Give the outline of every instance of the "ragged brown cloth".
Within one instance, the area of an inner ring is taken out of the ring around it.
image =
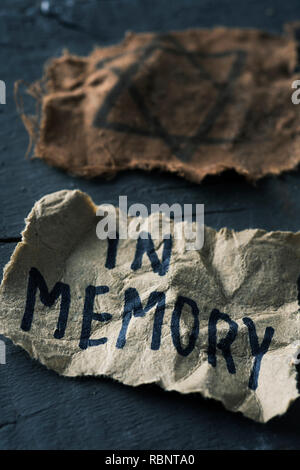
[[[73,174],[90,178],[102,175],[108,177],[126,169],[160,169],[178,174],[198,183],[208,174],[217,174],[227,169],[233,169],[253,180],[268,174],[278,174],[284,170],[294,169],[300,160],[300,107],[292,103],[292,83],[297,77],[294,71],[297,61],[297,44],[291,34],[278,36],[255,30],[217,28],[209,30],[190,30],[165,34],[128,34],[120,44],[96,49],[87,57],[78,57],[65,52],[62,57],[53,59],[46,68],[44,80],[46,87],[41,96],[41,117],[34,155],[50,164],[64,169]],[[23,114],[25,123],[33,135],[33,128]]]

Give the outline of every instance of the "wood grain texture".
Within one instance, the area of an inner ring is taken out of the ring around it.
[[[111,181],[100,180],[89,182],[70,176],[47,166],[40,160],[28,161],[24,159],[28,141],[27,135],[17,114],[13,97],[13,81],[22,78],[31,82],[41,77],[44,62],[51,57],[60,55],[63,46],[77,54],[88,54],[95,44],[103,45],[119,41],[126,30],[143,31],[149,30],[158,31],[191,27],[210,27],[217,24],[242,27],[257,27],[280,33],[283,22],[297,20],[298,0],[283,2],[276,0],[268,1],[267,8],[262,1],[211,0],[173,0],[74,1],[68,8],[64,0],[49,2],[57,8],[43,15],[37,1],[21,0],[2,0],[0,7],[0,79],[5,80],[7,87],[7,104],[0,107],[0,270],[6,264],[15,246],[9,239],[19,237],[24,225],[24,219],[37,199],[55,190],[79,188],[89,193],[95,202],[118,202],[118,195],[128,195],[128,203],[141,202],[149,205],[156,202],[205,203],[205,223],[217,229],[223,226],[238,229],[259,228],[297,231],[300,227],[300,172],[296,171],[277,178],[266,178],[253,187],[233,173],[207,179],[198,187],[173,176],[158,173],[126,172]],[[0,448],[9,449],[300,449],[300,440],[298,426],[300,415],[300,401],[296,402],[284,417],[276,418],[266,425],[260,425],[227,411],[219,404],[196,395],[182,396],[176,393],[164,392],[154,386],[130,388],[106,379],[68,379],[60,377],[31,359],[24,351],[5,340],[7,347],[7,365],[0,365]],[[33,108],[29,98],[25,103],[27,111]]]

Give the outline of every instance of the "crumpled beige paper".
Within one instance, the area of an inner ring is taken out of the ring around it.
[[[63,375],[70,376],[88,375],[109,376],[123,383],[134,386],[145,383],[156,383],[167,390],[176,390],[182,393],[200,392],[203,396],[220,400],[227,409],[240,412],[256,421],[265,422],[276,415],[284,413],[293,400],[298,397],[296,364],[299,333],[298,279],[300,274],[300,233],[247,230],[236,232],[225,228],[218,231],[206,227],[203,249],[186,252],[184,240],[174,239],[167,272],[160,271],[151,264],[148,254],[144,253],[141,266],[132,266],[136,253],[137,240],[119,240],[115,263],[107,264],[108,241],[96,238],[96,227],[100,219],[96,214],[96,207],[86,194],[76,190],[59,192],[46,196],[36,203],[27,219],[23,236],[5,270],[0,292],[0,331],[45,365]],[[124,314],[125,300],[136,299],[137,292],[143,307],[131,313],[129,306]],[[159,261],[163,259],[164,241],[153,240]],[[36,285],[37,279],[43,280],[48,291]],[[165,297],[165,303],[158,308],[154,301]],[[260,369],[255,379],[253,371],[261,358]],[[101,344],[94,345],[89,341],[103,338]],[[68,292],[70,300],[67,322],[63,317],[68,309]],[[62,296],[64,296],[64,312],[60,313]],[[149,298],[153,301],[149,309],[145,308]],[[267,343],[267,351],[259,356]]]

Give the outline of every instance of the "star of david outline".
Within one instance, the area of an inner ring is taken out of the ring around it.
[[[118,68],[111,66],[110,70],[118,77],[118,81],[106,96],[102,105],[96,114],[93,123],[94,127],[102,128],[119,132],[139,135],[149,138],[161,138],[170,149],[173,155],[183,162],[189,161],[199,145],[203,144],[210,145],[217,145],[234,142],[236,137],[224,139],[220,138],[207,137],[207,134],[211,129],[229,101],[230,95],[230,90],[241,73],[246,59],[247,51],[239,49],[207,54],[189,51],[173,37],[169,35],[159,36],[147,45],[133,50],[104,59],[97,64],[98,70],[116,59],[129,54],[142,53],[141,57],[122,72]],[[197,69],[201,77],[212,82],[217,90],[217,97],[213,106],[199,126],[198,130],[193,136],[175,135],[171,134],[164,128],[159,119],[151,114],[138,90],[134,84],[134,78],[141,67],[156,49],[177,55],[182,55]],[[144,119],[149,125],[149,129],[155,129],[155,131],[147,130],[121,123],[107,121],[108,116],[116,101],[125,88],[127,89]],[[213,58],[222,58],[231,55],[235,56],[227,77],[222,86],[213,80],[209,73],[195,60],[196,57]],[[172,47],[168,47],[167,42],[171,43]]]

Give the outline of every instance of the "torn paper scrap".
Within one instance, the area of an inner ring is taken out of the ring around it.
[[[200,392],[203,396],[220,400],[228,410],[238,411],[255,420],[263,422],[283,413],[298,396],[297,383],[297,347],[299,352],[300,327],[299,311],[300,233],[247,230],[237,232],[224,228],[217,232],[205,226],[203,247],[198,250],[185,250],[185,239],[175,238],[175,226],[184,222],[169,220],[169,238],[166,231],[163,239],[152,239],[151,232],[139,231],[137,239],[113,238],[100,240],[96,234],[97,225],[104,219],[96,214],[96,207],[87,195],[77,190],[71,191],[64,190],[46,196],[36,203],[28,217],[22,237],[5,269],[0,291],[0,332],[10,338],[46,366],[65,376],[95,375],[108,376],[130,386],[154,382],[167,390],[175,390],[183,393]],[[152,213],[148,218],[166,221],[166,215]]]
[[[35,155],[40,158],[71,173],[89,178],[101,175],[110,177],[125,169],[158,169],[175,173],[197,183],[209,174],[216,174],[231,168],[253,180],[268,174],[275,174],[295,168],[300,160],[300,107],[292,104],[292,83],[299,77],[294,72],[297,61],[297,43],[291,35],[279,36],[256,30],[219,28],[207,30],[191,30],[161,34],[128,34],[120,44],[103,48],[97,48],[87,57],[79,57],[65,53],[61,58],[54,58],[46,68],[44,80],[45,89],[35,84],[29,91],[41,101],[41,121],[37,129],[35,121],[22,114],[24,122],[31,136],[36,138]]]

